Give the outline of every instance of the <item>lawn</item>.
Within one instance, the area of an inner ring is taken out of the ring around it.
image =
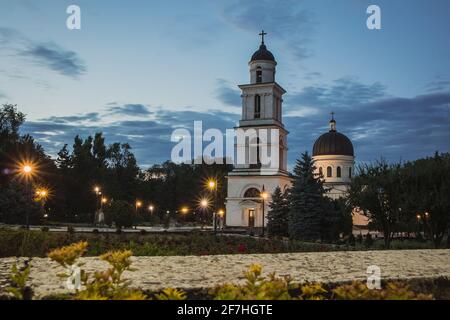
[[[0,229],[0,257],[22,256],[31,257],[45,257],[49,250],[80,241],[87,241],[90,245],[86,256],[96,256],[111,250],[129,249],[137,256],[200,255],[264,253],[309,252],[317,252],[351,250],[376,250],[383,249],[383,241],[377,240],[369,247],[357,242],[354,246],[303,242],[274,239],[266,239],[251,237],[231,235],[219,235],[215,236],[211,233],[197,232],[178,234],[167,233],[163,234],[148,234],[82,233],[52,232]],[[432,244],[428,242],[420,242],[412,240],[395,240],[392,244],[392,249],[417,249],[432,248]]]

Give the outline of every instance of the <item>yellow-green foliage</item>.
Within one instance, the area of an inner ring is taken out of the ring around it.
[[[181,290],[179,290],[172,288],[166,288],[159,294],[155,294],[155,299],[158,300],[186,300],[186,293]]]
[[[301,293],[299,297],[300,300],[322,300],[326,299],[326,294],[329,292],[323,288],[322,284],[318,283],[314,283],[310,284],[305,284],[300,286],[300,289]]]
[[[272,273],[266,276],[262,276],[262,266],[253,263],[245,274],[245,283],[241,285],[226,283],[213,289],[210,293],[215,300],[289,300],[293,299],[308,300],[340,299],[357,300],[403,300],[418,299],[422,300],[433,299],[432,295],[416,294],[405,283],[397,282],[389,282],[384,289],[379,290],[369,289],[364,283],[357,281],[350,284],[341,285],[333,289],[330,294],[320,283],[312,283],[294,286],[290,276],[279,277]],[[75,299],[82,300],[144,300],[149,298],[141,291],[130,288],[130,281],[122,278],[125,271],[135,271],[131,268],[132,260],[132,252],[129,250],[109,252],[100,256],[100,259],[109,263],[110,267],[104,271],[97,271],[92,274],[88,274],[81,269],[81,282],[83,286],[83,290],[76,292]],[[66,268],[74,265],[79,257],[85,253],[87,248],[87,242],[80,242],[53,251],[48,254],[50,258]],[[11,282],[15,284],[9,290],[15,297],[20,299],[24,298],[24,291],[30,270],[29,266],[20,271],[15,264],[12,270]],[[185,292],[172,288],[168,288],[155,295],[156,300],[184,300],[188,297]],[[298,289],[300,294],[294,297],[290,294],[294,289]]]
[[[97,271],[92,274],[88,274],[83,270],[81,270],[81,282],[83,286],[83,290],[78,291],[75,296],[75,299],[84,300],[143,300],[148,298],[140,291],[129,288],[130,282],[122,278],[124,271],[133,271],[131,268],[131,260],[132,252],[128,250],[118,251],[109,252],[101,256],[100,259],[110,263],[110,268],[104,271]],[[67,268],[75,264],[80,257],[87,251],[88,242],[79,242],[68,246],[53,250],[48,254],[49,258],[57,262],[62,266]]]
[[[297,287],[292,285],[292,279],[289,277],[276,277],[275,274],[269,274],[265,279],[262,275],[262,269],[260,265],[255,264],[250,266],[249,271],[245,273],[246,281],[244,285],[238,285],[227,283],[216,287],[211,293],[216,300],[289,300],[293,299],[308,300],[323,300],[327,299],[370,300],[428,300],[433,298],[432,295],[417,294],[410,290],[407,284],[400,282],[388,282],[383,290],[369,289],[365,283],[358,281],[349,284],[337,286],[330,294],[320,283],[303,284]],[[296,288],[300,289],[300,295],[296,297],[292,296],[289,291]]]
[[[10,278],[11,286],[7,287],[7,292],[11,293],[14,297],[14,298],[22,300],[27,298],[31,298],[31,289],[27,286],[27,282],[29,277],[31,266],[28,262],[25,262],[23,268],[19,269],[15,263],[12,267]]]
[[[125,280],[121,277],[125,271],[133,271],[131,268],[131,260],[132,252],[128,250],[124,251],[119,251],[109,252],[101,256],[100,259],[109,263],[111,267],[105,271],[99,271],[95,272],[92,279],[89,279],[89,276],[82,280],[86,290],[81,291],[77,294],[76,299],[85,300],[144,300],[148,298],[139,290],[130,289],[130,280]]]
[[[370,289],[362,282],[355,281],[350,284],[340,286],[332,290],[334,299],[357,300],[429,300],[433,299],[432,295],[421,294],[417,294],[410,290],[409,286],[407,284],[399,282],[389,282],[386,284],[386,288],[378,290],[374,289]]]
[[[55,249],[48,253],[48,257],[58,263],[62,266],[66,268],[71,266],[75,264],[76,260],[82,256],[86,251],[88,246],[88,242],[79,242],[61,248]]]
[[[225,284],[215,288],[212,292],[215,296],[215,300],[285,300],[292,299],[288,291],[291,287],[290,283],[291,279],[288,277],[276,277],[275,274],[269,274],[267,278],[262,277],[262,267],[257,264],[253,264],[245,274],[246,281],[244,285]]]

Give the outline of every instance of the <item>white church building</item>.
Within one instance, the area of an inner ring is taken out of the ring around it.
[[[238,85],[242,92],[242,115],[238,126],[234,130],[246,133],[252,131],[258,133],[264,130],[271,131],[275,130],[279,133],[275,140],[271,135],[266,140],[262,140],[249,134],[249,138],[241,141],[237,140],[235,145],[236,153],[245,155],[245,162],[235,164],[234,170],[227,175],[228,191],[226,202],[226,210],[225,223],[227,227],[233,227],[259,229],[267,225],[267,214],[269,210],[270,196],[278,185],[282,191],[291,186],[291,179],[287,170],[287,140],[288,132],[283,125],[282,110],[283,96],[286,92],[275,80],[277,62],[273,55],[267,48],[264,42],[264,34],[263,30],[261,44],[258,50],[253,54],[249,63],[250,84]],[[327,195],[335,199],[343,195],[347,189],[354,171],[354,150],[351,141],[344,135],[336,131],[336,122],[333,115],[330,124],[330,130],[319,137],[313,147],[313,158],[316,162],[317,173],[322,173],[325,187],[330,190]],[[276,166],[264,164],[260,159],[261,149],[269,149],[278,151],[278,161]]]

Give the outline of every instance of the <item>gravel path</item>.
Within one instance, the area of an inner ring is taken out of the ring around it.
[[[367,266],[374,265],[380,266],[383,279],[435,278],[441,276],[450,277],[450,250],[393,250],[391,251],[364,251],[270,254],[223,255],[209,256],[134,257],[133,267],[138,271],[126,273],[126,278],[132,280],[132,286],[147,290],[157,290],[168,287],[191,289],[207,288],[225,282],[238,282],[243,280],[243,273],[251,263],[258,263],[262,265],[265,273],[275,272],[279,275],[291,275],[295,282],[309,281],[332,282],[338,282],[354,280],[365,280],[367,276]],[[30,280],[37,297],[45,296],[50,294],[66,292],[65,283],[56,275],[64,270],[56,264],[45,258],[33,258]],[[0,292],[4,290],[12,264],[24,258],[1,258],[0,263]],[[86,264],[82,267],[88,271],[93,271],[107,268],[107,264],[96,258],[91,257],[80,259]]]

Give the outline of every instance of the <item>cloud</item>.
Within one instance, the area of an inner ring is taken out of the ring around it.
[[[436,151],[449,152],[450,130],[450,91],[428,93],[411,97],[397,97],[389,95],[384,85],[379,83],[365,84],[353,78],[340,78],[328,84],[317,84],[286,96],[285,100],[284,121],[286,129],[290,132],[288,139],[289,147],[289,162],[291,166],[304,150],[311,152],[316,139],[322,134],[328,132],[329,111],[335,111],[338,131],[348,136],[354,144],[357,161],[367,162],[376,160],[382,156],[390,161],[411,160],[430,155]],[[132,146],[140,165],[146,166],[168,160],[174,143],[169,140],[174,128],[186,128],[192,133],[194,121],[203,121],[203,129],[216,128],[224,131],[235,127],[241,115],[232,111],[215,110],[197,111],[191,106],[186,106],[183,111],[174,111],[166,107],[155,108],[149,115],[145,113],[149,110],[136,107],[115,110],[126,112],[118,120],[109,108],[102,113],[90,113],[59,117],[54,117],[25,123],[22,131],[33,134],[51,155],[55,155],[65,142],[71,144],[75,135],[79,134],[85,137],[100,131],[104,132],[108,142],[128,142]],[[147,106],[144,104],[124,104],[110,103],[109,107],[138,106]],[[145,117],[135,118],[136,110],[144,113]]]
[[[33,59],[35,63],[45,66],[52,70],[64,75],[76,78],[85,72],[86,68],[83,62],[75,52],[66,50],[52,43],[48,43],[46,44],[34,44],[29,48],[23,51],[22,54]]]
[[[281,2],[270,0],[262,0],[258,1],[248,0],[239,0],[230,3],[224,7],[223,14],[225,20],[236,27],[252,33],[257,34],[263,29],[268,32],[268,38],[282,41],[291,52],[298,58],[302,59],[311,55],[310,51],[307,47],[308,42],[310,41],[309,37],[315,24],[312,18],[312,13],[301,7],[301,1],[295,0],[288,0]]]
[[[375,83],[368,85],[360,83],[356,78],[349,77],[345,77],[336,80],[330,85],[323,84],[319,85],[307,86],[297,93],[289,94],[286,98],[286,104],[288,108],[292,105],[297,106],[298,104],[309,107],[327,107],[331,112],[333,108],[343,108],[352,106],[356,104],[360,104],[369,102],[387,96],[386,87],[379,83]]]
[[[111,103],[109,108],[107,109],[113,114],[117,114],[133,116],[142,116],[149,115],[152,113],[151,112],[146,105],[140,104],[132,104],[118,105],[115,103]]]
[[[89,113],[77,115],[69,116],[54,116],[47,118],[46,118],[42,120],[46,122],[61,123],[76,123],[88,121],[89,122],[96,122],[100,120],[100,114],[96,112],[92,112],[94,113]]]
[[[171,111],[164,108],[158,108],[152,114],[150,120],[120,120],[108,118],[111,113],[100,114],[96,113],[81,114],[72,116],[52,117],[35,121],[26,121],[22,128],[22,132],[32,134],[38,142],[42,144],[47,152],[55,157],[64,144],[72,145],[75,136],[79,135],[85,138],[89,135],[93,135],[97,132],[103,132],[108,143],[119,142],[123,143],[127,142],[131,145],[140,165],[144,167],[163,162],[170,159],[172,148],[174,144],[171,140],[171,134],[175,128],[187,128],[193,135],[193,121],[203,121],[203,130],[210,128],[217,128],[223,131],[233,128],[238,120],[239,115],[218,110],[211,110],[203,112],[195,111]],[[103,121],[100,125],[98,119]]]
[[[382,156],[391,161],[410,160],[433,154],[436,150],[444,152],[450,151],[447,142],[450,138],[450,91],[446,92],[430,93],[408,98],[389,96],[386,92],[385,87],[378,83],[367,85],[359,82],[354,79],[345,78],[336,80],[330,85],[319,85],[305,88],[301,91],[286,98],[288,111],[285,117],[285,126],[292,132],[289,137],[290,155],[290,162],[301,153],[306,150],[311,152],[314,141],[322,134],[328,131],[329,111],[335,111],[336,115],[338,131],[348,135],[355,147],[356,156],[358,161],[372,161]],[[296,114],[296,110],[300,110],[300,114]],[[306,108],[307,112],[301,113]]]
[[[440,76],[436,76],[434,80],[426,84],[425,88],[427,92],[431,92],[447,90],[450,89],[450,79]]]
[[[87,68],[84,62],[76,52],[64,48],[52,42],[46,43],[38,43],[28,38],[17,30],[8,28],[0,27],[0,43],[2,46],[2,50],[6,50],[11,51],[15,55],[25,57],[29,59],[35,64],[42,66],[66,76],[77,78],[81,75],[86,72]]]
[[[216,97],[219,101],[226,105],[232,106],[235,107],[240,107],[242,103],[241,100],[240,94],[241,96],[241,94],[239,90],[233,88],[229,81],[222,79],[217,79],[217,82]]]

